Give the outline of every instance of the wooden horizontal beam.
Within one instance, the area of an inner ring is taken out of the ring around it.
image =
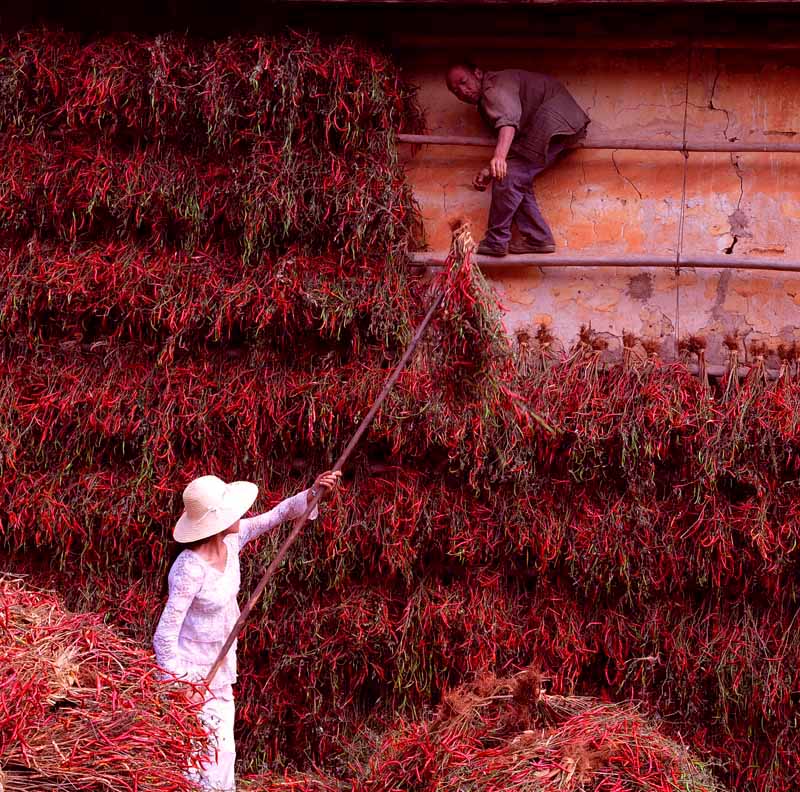
[[[611,267],[635,269],[646,268],[661,268],[674,269],[676,265],[676,256],[636,255],[602,255],[557,253],[548,254],[508,255],[502,258],[480,255],[473,256],[475,263],[482,268],[521,268],[525,267],[568,268],[584,267],[588,268]],[[777,259],[752,259],[730,255],[681,255],[680,268],[715,269],[740,269],[758,271],[800,272],[800,261]],[[410,254],[410,265],[417,267],[442,267],[447,259],[447,251],[433,252],[415,252]]]
[[[596,50],[605,51],[685,49],[691,44],[691,48],[704,50],[731,49],[767,51],[795,50],[800,49],[800,38],[794,37],[764,39],[757,36],[749,37],[711,37],[692,39],[680,36],[658,38],[613,36],[529,35],[510,35],[466,36],[411,34],[396,34],[391,37],[392,48],[409,50],[430,49],[461,52],[523,50]]]
[[[590,136],[576,146],[577,148],[611,150],[672,151],[680,152],[739,153],[755,152],[762,153],[800,153],[800,143],[779,143],[688,141],[685,150],[681,141],[646,141],[629,138],[608,138]],[[490,137],[443,135],[398,134],[398,142],[419,145],[439,145],[485,147],[494,147],[497,141]]]
[[[459,6],[463,8],[488,6],[493,7],[504,6],[510,8],[529,6],[552,6],[556,7],[575,6],[628,7],[715,6],[726,4],[734,8],[742,8],[753,4],[757,7],[770,6],[778,7],[789,6],[797,0],[282,0],[288,4],[305,5],[319,5],[323,4],[381,6],[407,6],[413,9],[414,6]]]

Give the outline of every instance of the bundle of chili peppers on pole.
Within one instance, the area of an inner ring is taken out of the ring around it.
[[[260,482],[262,511],[331,464],[363,418],[421,318],[432,283],[405,268],[405,251],[418,243],[419,218],[395,148],[395,132],[421,129],[413,91],[390,60],[360,44],[301,35],[202,41],[179,35],[86,38],[35,30],[0,39],[0,547],[3,567],[35,573],[60,589],[70,606],[95,608],[143,643],[149,641],[164,598],[170,532],[186,482],[202,472]],[[683,739],[736,792],[788,792],[800,786],[800,575],[800,380],[795,346],[768,349],[731,337],[729,374],[718,381],[706,377],[703,338],[682,339],[684,360],[665,364],[654,341],[626,336],[624,360],[610,364],[602,340],[587,328],[562,355],[544,326],[508,339],[494,297],[465,257],[422,352],[400,377],[350,466],[343,492],[293,549],[242,633],[237,738],[242,771],[287,768],[288,778],[331,778],[359,749],[360,734],[378,734],[440,702],[442,693],[487,670],[501,678],[530,665],[544,670],[562,693],[640,701],[661,717],[665,735]],[[243,591],[251,589],[284,537],[264,536],[243,563]]]

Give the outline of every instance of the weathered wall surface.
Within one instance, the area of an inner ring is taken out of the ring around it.
[[[483,51],[472,53],[483,68],[519,67],[550,73],[561,79],[593,119],[590,135],[681,141],[688,88],[687,136],[690,141],[786,141],[796,139],[800,126],[800,52],[694,49],[687,71],[687,49],[607,51],[566,49]],[[800,339],[800,274],[682,269],[678,277],[673,270],[569,269],[487,269],[506,311],[509,332],[545,323],[564,346],[572,343],[583,323],[608,336],[611,351],[620,349],[622,332],[659,340],[664,358],[675,355],[675,338],[695,334],[706,337],[710,362],[724,361],[723,337],[738,333],[744,352],[755,339],[774,347]],[[577,150],[536,180],[537,197],[551,225],[560,251],[585,254],[674,255],[677,247],[684,159],[680,152]],[[800,261],[800,155],[796,154],[690,154],[688,166],[683,253],[781,257]],[[424,216],[429,249],[445,250],[449,242],[448,217],[465,216],[472,220],[476,238],[484,231],[490,196],[470,188],[473,175],[489,161],[491,149],[426,145],[412,157],[408,150],[407,168]],[[417,49],[400,52],[401,59],[418,85],[431,134],[486,135],[474,108],[460,103],[447,92],[443,79],[445,65],[456,53]]]

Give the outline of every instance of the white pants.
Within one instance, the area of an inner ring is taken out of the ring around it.
[[[235,761],[234,725],[235,709],[232,687],[228,686],[213,691],[202,707],[201,718],[210,738],[208,752],[202,759],[203,769],[191,771],[190,775],[200,788],[209,792],[235,792],[235,777],[234,773]]]

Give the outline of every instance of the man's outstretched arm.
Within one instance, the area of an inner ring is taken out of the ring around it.
[[[490,163],[490,170],[492,177],[498,180],[503,180],[507,174],[507,156],[515,135],[516,130],[514,126],[501,126],[499,130],[498,138],[494,153]]]

